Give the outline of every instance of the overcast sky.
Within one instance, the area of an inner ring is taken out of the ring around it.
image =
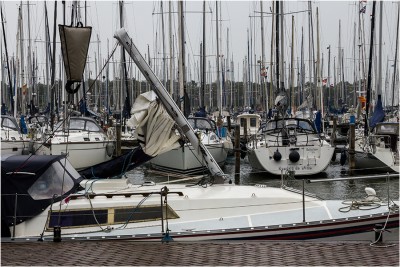
[[[353,81],[354,35],[358,44],[358,27],[354,32],[354,22],[358,25],[359,1],[312,1],[315,53],[317,52],[316,9],[319,9],[320,43],[321,55],[324,54],[323,62],[324,72],[323,76],[327,77],[328,63],[328,52],[327,47],[331,45],[331,78],[333,74],[333,60],[338,55],[339,37],[339,20],[341,20],[341,46],[344,50],[345,64],[345,80]],[[221,10],[220,47],[220,53],[227,57],[227,32],[229,27],[229,57],[235,61],[235,80],[242,80],[241,70],[243,61],[248,53],[248,35],[253,43],[253,56],[261,57],[260,1],[221,1],[219,6]],[[143,55],[147,54],[148,44],[152,58],[161,58],[162,55],[160,1],[124,1],[125,17],[124,26]],[[86,23],[93,27],[91,49],[89,53],[89,61],[93,63],[98,50],[97,38],[100,40],[100,56],[104,62],[107,55],[107,42],[111,51],[116,41],[112,35],[119,26],[119,20],[118,1],[87,1]],[[285,39],[285,60],[289,68],[292,30],[292,14],[294,18],[294,33],[295,37],[294,46],[296,52],[295,60],[300,59],[302,28],[304,33],[304,40],[305,60],[308,60],[308,12],[302,12],[308,10],[308,2],[294,1],[284,1],[285,23],[284,27]],[[185,1],[186,21],[186,50],[189,54],[187,65],[192,67],[190,73],[192,80],[197,80],[193,66],[199,59],[199,49],[202,38],[202,1]],[[398,2],[385,1],[383,5],[383,51],[382,55],[383,73],[383,80],[386,73],[386,66],[389,58],[389,65],[393,64],[395,45]],[[38,63],[40,69],[44,68],[44,1],[30,1],[30,22],[32,45],[39,56]],[[16,38],[20,1],[6,1],[1,4],[4,14],[9,58],[16,55]],[[208,12],[206,16],[206,43],[208,58],[213,69],[215,65],[216,44],[215,13],[215,1],[207,1],[205,6]],[[265,14],[264,20],[265,44],[265,57],[268,65],[270,63],[272,19],[269,14]],[[372,11],[372,1],[362,2],[367,7],[364,15],[365,43],[369,45],[370,15]],[[169,58],[169,22],[168,18],[169,2],[163,1],[166,53]],[[27,2],[23,1],[24,35],[28,40],[28,21]],[[50,32],[52,36],[54,1],[46,1],[49,14]],[[173,30],[175,37],[178,31],[177,16],[177,2],[173,1]],[[71,1],[66,1],[66,24],[71,24]],[[62,2],[58,1],[58,13],[57,24],[63,24]],[[263,1],[263,11],[271,13],[272,1]],[[380,2],[377,3],[376,23],[377,37],[379,28],[379,12]],[[81,1],[82,22],[85,23],[84,7],[86,2]],[[174,38],[175,53],[178,52],[176,41]],[[4,44],[2,36],[2,53],[4,54]],[[92,65],[90,71],[95,72]],[[357,50],[356,58],[360,57]],[[61,52],[59,46],[56,52]],[[369,50],[366,46],[367,56]]]

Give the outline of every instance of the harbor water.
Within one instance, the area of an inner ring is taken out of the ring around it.
[[[375,169],[365,170],[355,170],[351,177],[348,165],[341,165],[338,159],[329,165],[325,172],[316,175],[284,179],[284,184],[293,188],[300,190],[304,187],[305,191],[314,194],[323,199],[345,199],[352,200],[365,198],[367,195],[365,191],[365,187],[371,187],[376,191],[376,195],[383,201],[387,201],[388,197],[392,200],[399,200],[399,176],[387,178],[388,177],[369,179],[361,179],[337,181],[332,181],[332,179],[339,178],[364,177],[369,177],[375,175],[381,176],[387,174]],[[195,175],[187,176],[156,172],[151,169],[149,165],[145,165],[125,174],[132,184],[141,184],[145,182],[166,183],[196,183],[199,179],[199,175]],[[255,171],[250,167],[247,158],[241,159],[239,184],[244,185],[256,185],[276,187],[280,187],[282,183],[282,176],[277,176],[269,174],[265,172]],[[232,183],[235,182],[235,157],[228,157],[225,165],[222,169]],[[325,181],[323,182],[308,182],[316,179]],[[195,177],[191,180],[188,178]]]

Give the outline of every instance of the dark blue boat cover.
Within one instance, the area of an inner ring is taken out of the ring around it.
[[[381,95],[378,95],[378,98],[373,115],[370,117],[369,122],[369,127],[371,131],[374,129],[377,123],[382,122],[384,121],[385,113],[384,113],[382,104]]]

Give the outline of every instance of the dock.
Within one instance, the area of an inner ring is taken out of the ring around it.
[[[63,241],[58,243],[52,242],[18,242],[1,244],[1,266],[8,266],[201,266],[205,265],[212,266],[342,266],[399,266],[399,243],[381,243],[382,247],[371,246],[369,242],[351,242],[291,241],[245,241],[183,242],[171,242],[167,243],[153,242],[105,241]]]

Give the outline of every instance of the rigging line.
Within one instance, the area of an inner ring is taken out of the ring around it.
[[[90,92],[101,74],[109,62],[111,58],[115,52],[117,47],[118,47],[118,42],[116,42],[114,47],[111,53],[106,61],[103,66],[99,73],[93,81],[91,85],[89,87],[87,91],[88,92]],[[82,96],[81,100],[84,100],[85,96]]]
[[[66,149],[65,148],[66,155],[64,159],[64,163],[63,170],[64,168],[63,174],[61,188],[60,196],[63,196],[64,194],[64,186],[66,170],[66,166],[68,153],[69,137],[70,131],[70,116],[71,115],[67,116],[67,126],[68,124],[67,132]],[[58,221],[58,225],[60,225],[61,219],[61,209],[62,201],[60,201],[59,204],[59,212]],[[72,114],[72,111],[69,113]]]

